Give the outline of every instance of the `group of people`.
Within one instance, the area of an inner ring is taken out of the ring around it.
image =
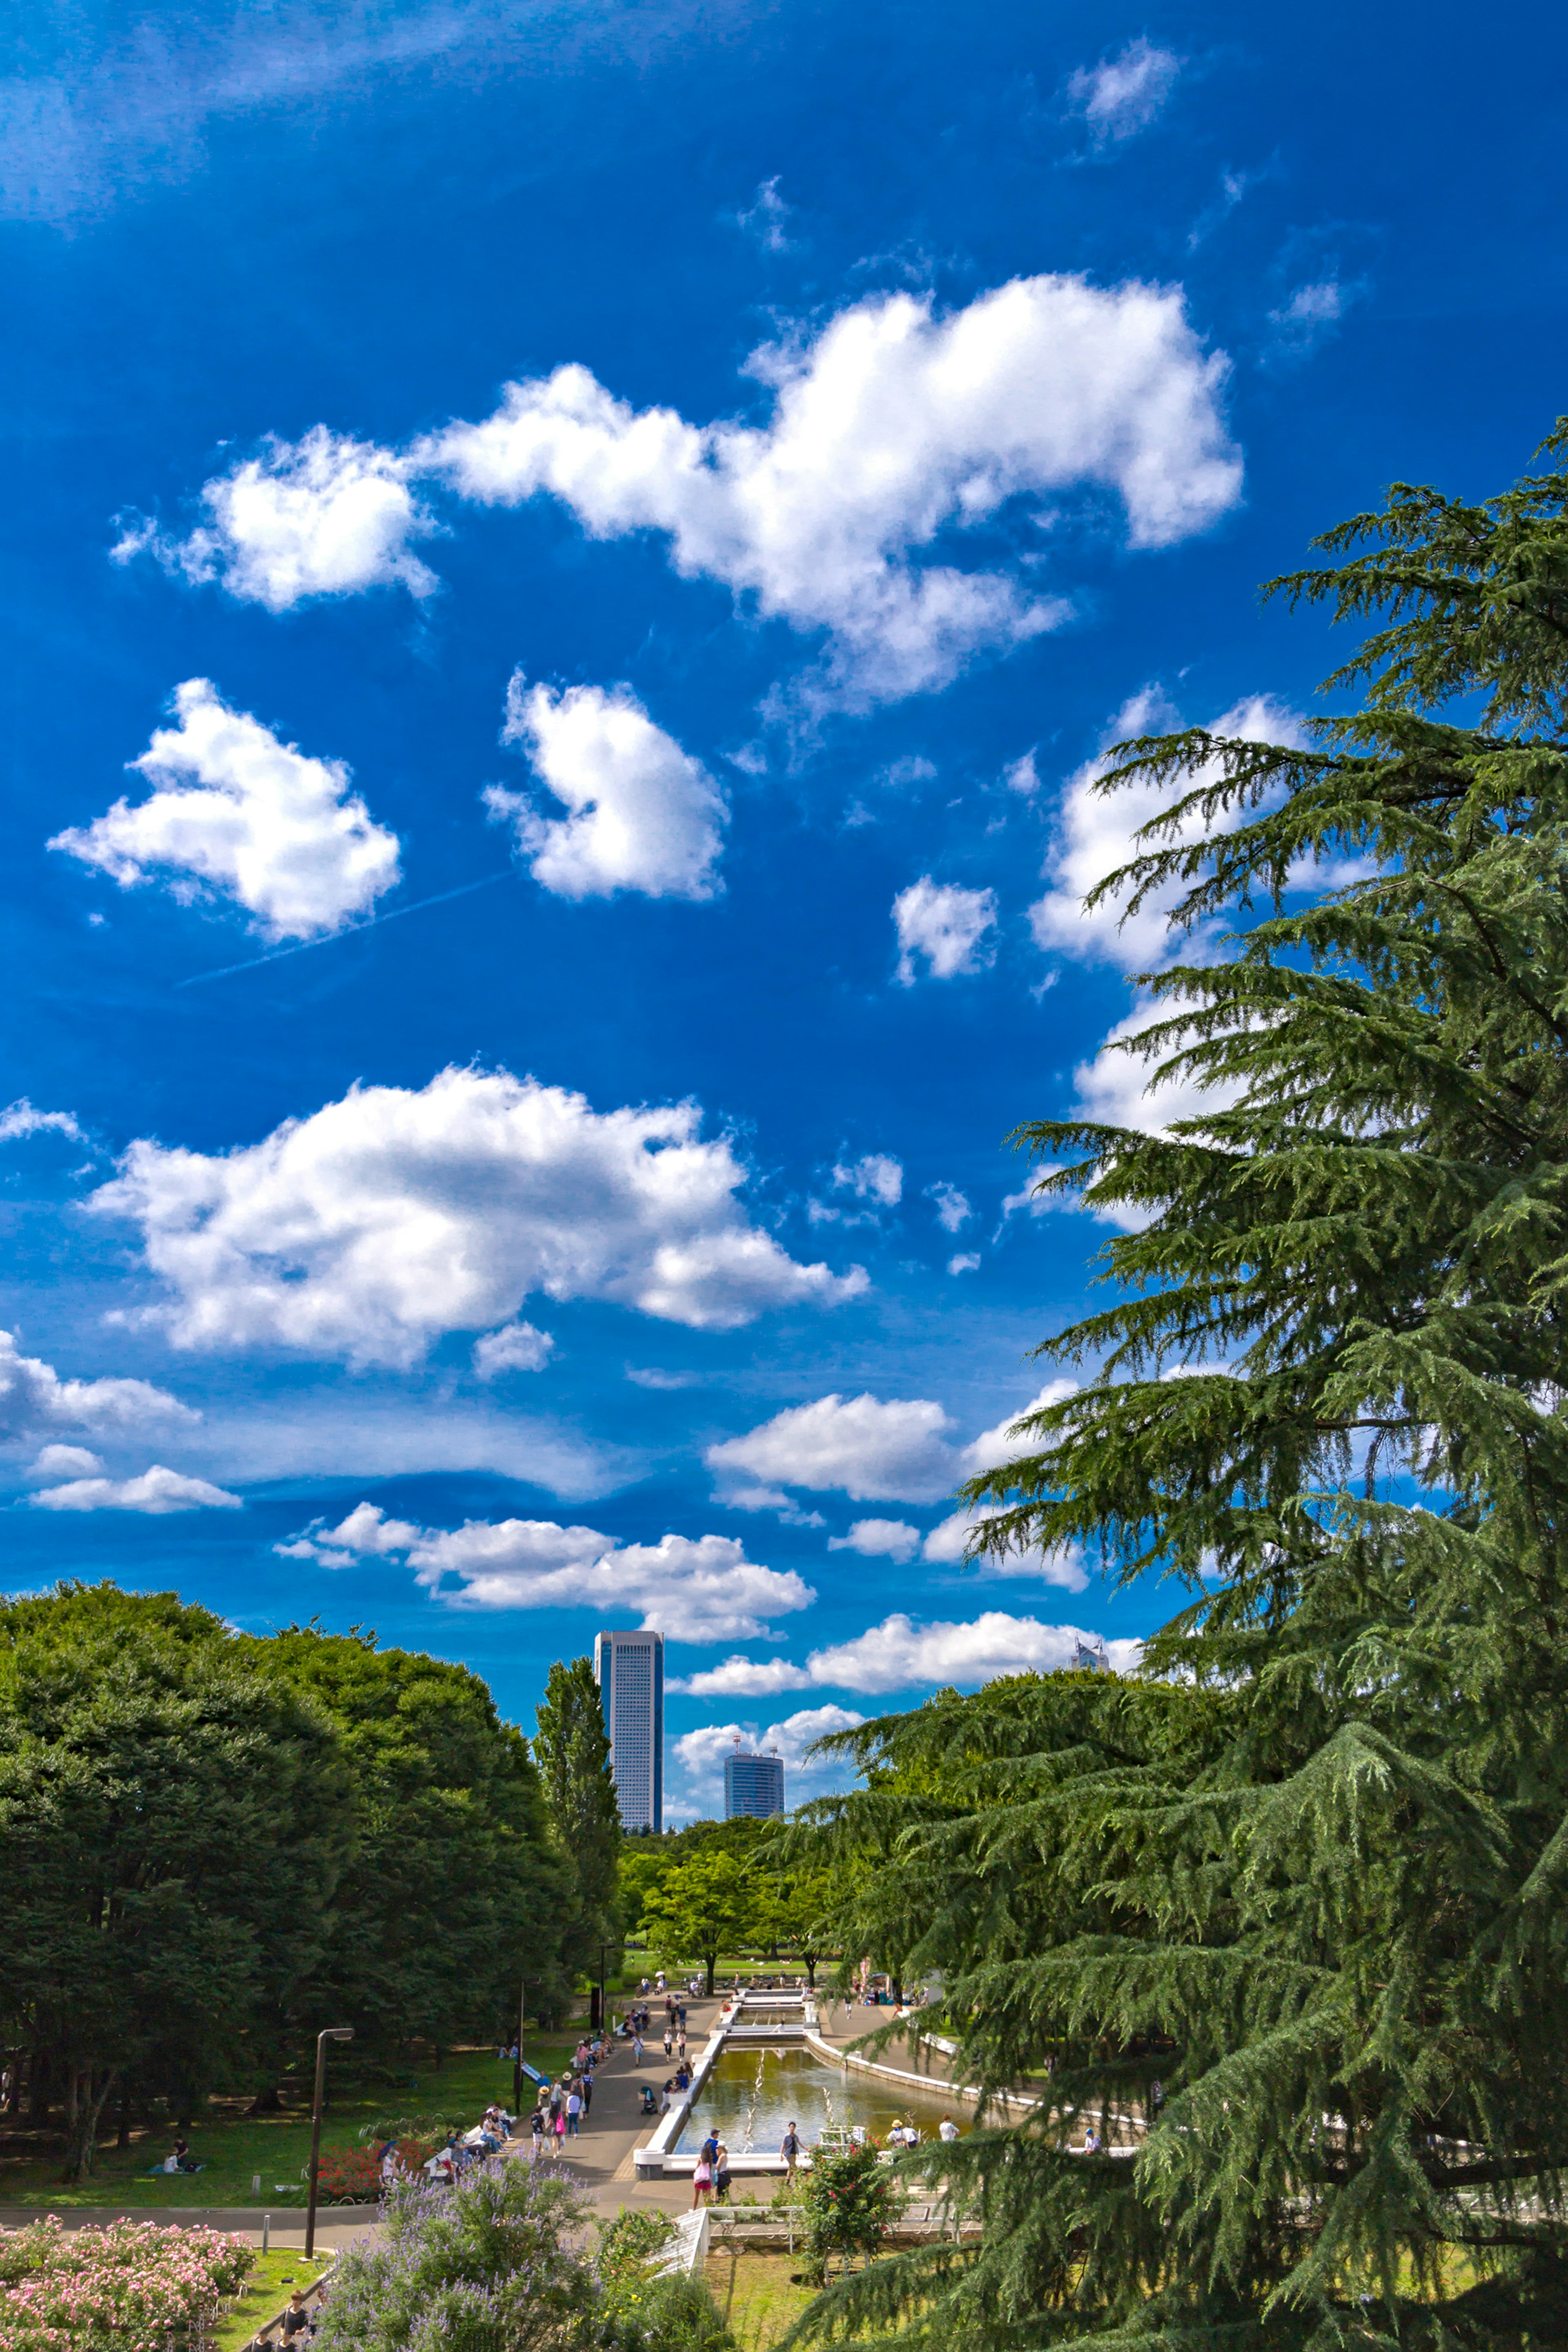
[[[731,2175],[727,2147],[714,2128],[701,2144],[693,2175],[693,2210],[711,2201],[716,2204],[726,2204],[731,2182]]]
[[[609,2044],[604,2036],[579,2041],[571,2064],[556,2084],[542,2084],[529,2124],[534,2158],[547,2152],[559,2157],[568,2138],[577,2137],[591,2111],[595,2067],[605,2055]]]
[[[668,2062],[677,2052],[683,2065],[687,2055],[687,2003],[667,1991],[664,1998],[665,2018],[663,2032],[663,2050]],[[640,2000],[621,2021],[616,2030],[619,2036],[631,2042],[634,2064],[641,2065],[651,2021],[651,2013],[647,2000]]]

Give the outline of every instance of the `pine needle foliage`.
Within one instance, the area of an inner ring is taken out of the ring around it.
[[[1086,1385],[1016,1426],[1032,1452],[970,1486],[981,1551],[1080,1544],[1123,1581],[1159,1568],[1188,1591],[1136,1677],[1020,1677],[842,1736],[868,1785],[819,1811],[813,1837],[845,1870],[844,1948],[942,1973],[967,2078],[1000,2088],[1055,2059],[1048,2098],[1026,2117],[994,2104],[975,2133],[928,2160],[986,2223],[981,2250],[912,2253],[833,2289],[803,2325],[809,2334],[927,2345],[1440,2352],[1568,2343],[1568,420],[1544,448],[1554,467],[1479,506],[1406,486],[1319,542],[1327,561],[1275,588],[1375,630],[1329,685],[1359,699],[1300,748],[1187,733],[1121,745],[1101,789],[1154,780],[1168,796],[1099,899],[1175,901],[1178,926],[1236,920],[1226,957],[1151,978],[1160,1013],[1142,1049],[1209,1090],[1202,1112],[1154,1135],[1061,1119],[1022,1129],[1046,1196],[1111,1213],[1125,1230],[1101,1254],[1110,1301],[1039,1351],[1082,1369]],[[1070,2152],[1089,2118],[1132,2154]]]

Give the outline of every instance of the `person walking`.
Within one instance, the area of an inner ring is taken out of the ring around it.
[[[959,2129],[950,2116],[943,2114],[939,2128],[940,2140],[944,2143],[955,2142],[960,2137]]]
[[[633,2044],[634,2064],[640,2067],[644,2053],[644,2044],[639,2032],[634,2031]]]
[[[567,2127],[569,2136],[577,2137],[582,2109],[582,2098],[579,2091],[574,2085],[568,2096],[566,2104]]]
[[[717,2145],[713,2163],[713,2198],[716,2205],[726,2205],[731,2180],[728,2150],[724,2143],[721,2140]]]
[[[670,2060],[673,2049],[673,2035],[670,2024],[667,2021],[663,2036],[663,2046],[667,2063]]]
[[[710,2197],[713,2178],[712,2166],[705,2145],[698,2158],[693,2176],[693,2210],[706,2204]]]
[[[590,2113],[594,2085],[594,2074],[591,2066],[584,2073],[581,2084],[582,2112],[584,2121]]]
[[[793,2185],[796,2176],[796,2168],[802,2151],[796,2123],[792,2119],[788,2124],[780,2147],[780,2154],[785,2164],[788,2181]]]
[[[532,2143],[532,2156],[535,2163],[540,2157],[545,2131],[545,2115],[542,2106],[537,2105],[530,2119],[530,2126]]]
[[[677,2051],[679,2060],[684,2062],[687,2055],[687,2037],[683,2024],[679,2031],[677,2037]]]
[[[556,2115],[554,2126],[555,2139],[555,2151],[558,2158],[563,2154],[567,2132],[567,2113],[563,2105]]]

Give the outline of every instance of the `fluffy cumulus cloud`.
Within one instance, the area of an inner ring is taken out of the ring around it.
[[[952,1452],[946,1441],[952,1423],[940,1404],[929,1400],[880,1401],[867,1393],[847,1400],[836,1393],[785,1410],[747,1433],[712,1445],[704,1456],[732,1500],[747,1508],[750,1482],[845,1492],[852,1499],[936,1500],[952,1486]],[[769,1507],[771,1493],[757,1507]]]
[[[797,1574],[771,1570],[747,1559],[742,1543],[713,1534],[693,1538],[668,1533],[656,1544],[622,1544],[591,1528],[533,1520],[471,1521],[454,1530],[426,1529],[385,1517],[378,1507],[363,1503],[334,1528],[320,1521],[277,1549],[282,1555],[335,1568],[366,1557],[400,1557],[432,1592],[448,1604],[479,1609],[594,1608],[605,1622],[624,1621],[629,1611],[676,1642],[701,1643],[741,1639],[764,1633],[772,1619],[805,1609],[816,1596]]]
[[[57,1132],[78,1143],[85,1143],[87,1139],[74,1115],[68,1112],[38,1110],[26,1097],[22,1097],[0,1110],[0,1143],[26,1139],[41,1133]]]
[[[816,1776],[836,1769],[829,1760],[810,1757],[814,1743],[832,1733],[856,1727],[867,1719],[862,1715],[832,1703],[797,1711],[759,1731],[755,1725],[736,1722],[702,1727],[673,1741],[674,1757],[694,1795],[708,1794],[722,1786],[724,1759],[737,1748],[778,1754],[786,1770],[784,1806],[790,1811],[798,1800],[789,1782],[795,1775]]]
[[[556,895],[578,899],[631,890],[654,898],[710,898],[721,888],[717,869],[728,813],[722,795],[707,771],[654,723],[629,688],[528,686],[520,670],[510,682],[503,740],[523,749],[541,783],[570,814],[565,819],[541,814],[528,797],[491,785],[482,796],[493,818],[510,822],[536,880]]]
[[[481,1379],[489,1381],[509,1370],[538,1371],[543,1369],[555,1347],[553,1337],[523,1320],[484,1335],[476,1344],[473,1353],[474,1369]]]
[[[578,363],[506,387],[497,411],[479,424],[456,423],[396,454],[315,431],[299,445],[274,444],[205,489],[206,521],[182,545],[133,532],[123,551],[149,545],[168,564],[279,609],[306,597],[402,578],[418,594],[430,578],[411,547],[430,527],[410,485],[438,478],[465,501],[506,506],[547,495],[565,504],[589,536],[607,540],[649,530],[667,536],[677,572],[721,583],[762,614],[828,637],[837,693],[861,705],[943,685],[980,649],[1005,649],[1061,622],[1069,603],[1020,586],[1016,570],[942,561],[962,549],[962,534],[1024,499],[1116,500],[1133,547],[1166,546],[1208,526],[1239,497],[1242,468],[1221,409],[1227,361],[1206,351],[1187,319],[1181,289],[1131,282],[1109,289],[1061,274],[1016,279],[942,317],[928,296],[874,294],[843,310],[816,334],[792,337],[752,352],[746,370],[773,395],[766,422],[692,424],[671,409],[631,407]]]
[[[900,1161],[886,1154],[877,1153],[864,1156],[851,1163],[836,1165],[833,1171],[834,1187],[850,1191],[857,1199],[868,1201],[879,1206],[898,1206],[902,1195],[903,1170]]]
[[[927,1197],[931,1200],[938,1222],[943,1230],[955,1234],[973,1213],[971,1203],[962,1192],[946,1181],[938,1181],[926,1188]]]
[[[1068,1627],[989,1611],[973,1622],[918,1623],[906,1614],[895,1613],[854,1640],[813,1653],[808,1663],[812,1683],[872,1693],[885,1693],[921,1684],[975,1686],[997,1677],[1026,1671],[1055,1671],[1073,1665],[1079,1643],[1099,1647],[1098,1637]],[[1121,1672],[1135,1664],[1142,1648],[1138,1642],[1121,1641],[1104,1644],[1112,1666]]]
[[[1069,777],[1064,788],[1045,871],[1049,888],[1028,912],[1037,946],[1075,959],[1107,961],[1128,972],[1155,970],[1179,958],[1212,952],[1223,923],[1215,923],[1196,939],[1172,933],[1169,916],[1181,893],[1180,885],[1150,893],[1134,915],[1126,915],[1124,899],[1112,898],[1087,912],[1083,901],[1094,887],[1149,847],[1194,845],[1205,836],[1202,819],[1191,816],[1169,834],[1141,845],[1136,835],[1185,793],[1219,779],[1220,763],[1212,761],[1175,786],[1163,788],[1140,781],[1103,793],[1098,787],[1112,763],[1103,750]],[[1222,738],[1299,744],[1304,740],[1300,718],[1264,695],[1240,701],[1213,721],[1209,732]],[[1147,688],[1126,703],[1108,731],[1108,743],[1170,729],[1181,721],[1158,691]]]
[[[90,1196],[93,1208],[139,1224],[148,1264],[174,1294],[171,1303],[152,1310],[181,1347],[240,1347],[263,1341],[356,1362],[412,1363],[440,1333],[510,1323],[528,1296],[609,1300],[658,1318],[708,1329],[734,1329],[772,1307],[835,1304],[865,1288],[865,1275],[798,1263],[742,1213],[734,1198],[747,1174],[728,1139],[701,1140],[696,1106],[595,1112],[582,1096],[500,1072],[447,1068],[422,1089],[362,1088],[247,1148],[211,1156],[139,1139],[125,1155],[117,1179]]]
[[[154,1465],[140,1475],[118,1481],[103,1476],[84,1476],[39,1490],[29,1498],[34,1506],[55,1511],[126,1510],[155,1516],[204,1508],[241,1508],[241,1498],[202,1478],[184,1475],[161,1465]]]
[[[412,552],[412,542],[437,528],[410,488],[405,463],[391,451],[332,433],[320,424],[293,445],[270,437],[259,454],[205,485],[201,498],[206,520],[182,541],[143,520],[131,522],[112,553],[120,562],[148,552],[170,572],[193,583],[218,582],[232,596],[280,612],[306,601],[380,584],[403,586],[420,598],[437,588],[436,575]]]
[[[12,1332],[0,1330],[0,1441],[41,1434],[53,1429],[77,1429],[100,1432],[135,1429],[157,1422],[194,1424],[201,1417],[172,1395],[143,1380],[124,1378],[62,1379],[51,1365],[39,1359],[22,1355]]]
[[[89,1448],[66,1444],[49,1444],[43,1447],[26,1474],[30,1480],[44,1483],[92,1476],[102,1473],[105,1467],[103,1461]]]
[[[681,1687],[692,1696],[740,1698],[830,1686],[878,1695],[922,1685],[975,1686],[998,1676],[1026,1671],[1056,1671],[1073,1666],[1079,1645],[1102,1650],[1116,1672],[1131,1671],[1142,1656],[1142,1643],[1136,1640],[1104,1641],[1074,1626],[1046,1624],[1035,1619],[990,1611],[972,1622],[918,1622],[903,1612],[893,1614],[850,1641],[813,1651],[803,1666],[777,1658],[754,1661],[736,1654],[718,1667],[691,1675]]]
[[[901,1563],[909,1560],[921,1547],[920,1528],[900,1520],[873,1517],[855,1522],[844,1536],[828,1538],[829,1551],[847,1549],[869,1558],[889,1558]]]
[[[1162,110],[1180,74],[1183,59],[1142,36],[1125,46],[1116,56],[1092,68],[1079,68],[1070,78],[1068,89],[1068,108],[1087,122],[1098,144],[1121,142],[1148,126]]]
[[[155,731],[148,751],[132,764],[153,786],[150,796],[133,805],[124,797],[89,825],[58,833],[47,845],[110,875],[123,888],[145,882],[153,873],[167,876],[174,897],[186,903],[205,893],[232,898],[257,917],[268,940],[307,939],[327,935],[366,912],[400,880],[398,838],[374,822],[342,761],[306,756],[249,715],[228,709],[209,681],[196,677],[179,686],[173,699],[178,726]]]
[[[996,923],[996,900],[994,891],[937,884],[927,875],[898,895],[891,909],[900,950],[898,978],[902,986],[912,986],[917,976],[917,959],[922,959],[930,977],[943,979],[973,972],[988,962],[994,950],[989,936]]]

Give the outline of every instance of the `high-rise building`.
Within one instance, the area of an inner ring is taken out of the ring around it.
[[[1110,1672],[1109,1657],[1102,1642],[1092,1644],[1086,1643],[1081,1638],[1076,1638],[1070,1671],[1107,1673]]]
[[[629,1832],[662,1831],[663,1634],[644,1630],[632,1632],[605,1631],[595,1635],[594,1673],[600,1689],[610,1750],[610,1767],[623,1827]]]
[[[746,1753],[738,1748],[725,1759],[725,1819],[740,1816],[782,1816],[784,1811],[783,1759],[776,1751]]]

